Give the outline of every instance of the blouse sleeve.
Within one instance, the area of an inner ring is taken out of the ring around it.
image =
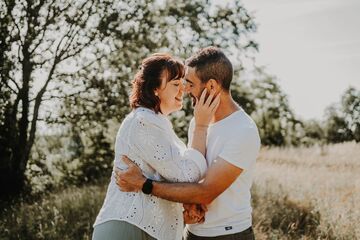
[[[137,117],[132,125],[132,129],[130,129],[129,143],[134,149],[144,162],[148,163],[153,168],[163,177],[167,180],[173,182],[195,182],[200,180],[203,176],[207,168],[204,156],[197,150],[190,148],[185,148],[175,141],[171,136],[172,133],[156,121],[153,121],[143,117]]]

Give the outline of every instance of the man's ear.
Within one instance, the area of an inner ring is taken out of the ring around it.
[[[212,92],[214,89],[217,94],[221,89],[221,87],[218,81],[214,79],[210,79],[206,84],[206,86],[208,90],[208,92]]]

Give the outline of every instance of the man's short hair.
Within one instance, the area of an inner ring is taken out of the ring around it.
[[[185,63],[187,66],[195,68],[195,71],[202,83],[206,83],[211,79],[217,80],[224,90],[229,90],[233,75],[233,68],[231,62],[219,48],[213,47],[212,46],[200,50],[194,55],[187,59]]]

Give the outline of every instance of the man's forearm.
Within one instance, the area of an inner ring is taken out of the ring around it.
[[[173,183],[157,182],[153,182],[153,188],[151,194],[164,199],[175,202],[185,203],[208,204],[214,199],[210,192],[204,184],[200,183]]]

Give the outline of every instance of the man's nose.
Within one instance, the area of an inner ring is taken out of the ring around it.
[[[181,84],[180,87],[179,91],[182,93],[185,91],[185,86]]]
[[[183,92],[185,87],[183,83],[184,82],[180,82],[179,87],[179,91],[182,92]]]

